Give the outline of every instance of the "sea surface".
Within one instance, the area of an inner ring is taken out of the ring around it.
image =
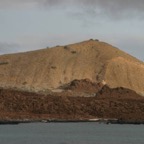
[[[144,144],[144,125],[126,125],[108,124],[110,125],[95,123],[96,122],[91,123],[87,122],[88,123],[31,123],[27,124],[9,125],[0,125],[0,144]]]

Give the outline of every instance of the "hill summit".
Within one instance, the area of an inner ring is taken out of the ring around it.
[[[15,88],[27,91],[42,91],[54,89],[61,87],[70,83],[74,80],[78,80],[87,79],[95,83],[100,83],[105,84],[112,88],[121,87],[127,88],[133,90],[142,95],[144,95],[144,63],[130,55],[104,42],[101,42],[97,40],[90,40],[78,43],[64,46],[57,46],[52,48],[48,48],[40,50],[22,53],[13,54],[5,55],[0,56],[0,87],[5,88]]]

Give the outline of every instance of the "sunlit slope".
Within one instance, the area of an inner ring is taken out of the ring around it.
[[[116,48],[106,43],[93,40],[83,42],[65,46],[61,46],[23,53],[13,54],[0,56],[0,86],[3,87],[19,88],[19,89],[35,91],[51,89],[57,88],[74,80],[75,79],[89,79],[94,82],[102,82],[106,83],[111,87],[123,87],[128,88],[134,90],[139,93],[144,94],[144,64],[140,61],[135,58]]]

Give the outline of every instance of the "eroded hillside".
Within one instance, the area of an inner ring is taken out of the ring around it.
[[[6,88],[13,88],[22,89],[28,91],[46,91],[52,89],[58,88],[66,84],[67,84],[76,79],[80,80],[83,79],[88,79],[93,82],[106,84],[113,88],[118,87],[123,87],[131,89],[141,94],[144,94],[144,64],[140,61],[135,58],[112,46],[106,43],[95,40],[85,41],[80,43],[64,46],[58,46],[53,48],[49,48],[36,51],[14,54],[0,56],[0,86]]]

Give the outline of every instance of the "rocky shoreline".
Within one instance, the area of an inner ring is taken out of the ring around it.
[[[133,91],[123,88],[118,88],[112,89],[107,86],[103,86],[100,90],[98,90],[99,86],[96,90],[95,96],[83,97],[85,96],[76,96],[79,94],[78,89],[69,91],[66,90],[60,93],[52,93],[47,95],[29,92],[19,91],[7,89],[0,89],[0,124],[17,124],[22,123],[43,122],[47,123],[52,122],[94,122],[110,124],[144,124],[144,98]],[[87,95],[91,95],[91,93],[86,93]],[[90,92],[94,93],[94,89]]]
[[[144,124],[144,121],[125,121],[117,119],[92,119],[76,120],[72,120],[56,119],[49,119],[45,120],[11,120],[7,121],[9,120],[3,121],[5,120],[1,121],[0,120],[0,125],[14,125],[30,123],[81,123],[85,122],[83,123],[89,122],[103,124],[132,124],[137,125]]]

